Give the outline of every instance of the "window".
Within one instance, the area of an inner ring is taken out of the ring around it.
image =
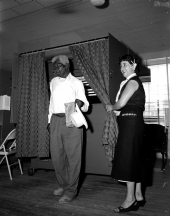
[[[143,83],[146,95],[146,99],[145,110],[144,114],[145,122],[150,123],[156,123],[164,125],[169,125],[169,121],[170,117],[169,118],[170,98],[170,65],[168,61],[170,62],[170,58],[167,58],[167,64],[166,62],[166,58],[161,58],[163,59],[148,60],[149,67],[148,65],[148,67],[151,71],[151,82],[147,82]]]

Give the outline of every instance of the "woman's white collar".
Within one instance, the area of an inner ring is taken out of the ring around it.
[[[134,73],[130,75],[126,78],[128,80],[132,77],[136,76],[136,73]]]

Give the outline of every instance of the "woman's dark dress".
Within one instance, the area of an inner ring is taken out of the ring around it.
[[[113,161],[112,174],[111,174],[114,179],[125,181],[136,182],[144,182],[144,164],[142,160],[143,159],[142,154],[142,141],[144,129],[144,125],[143,114],[145,103],[145,94],[143,86],[141,80],[136,76],[128,80],[134,80],[138,82],[139,86],[127,103],[124,107],[120,110],[121,112],[118,118],[119,131],[118,140],[115,149],[115,155]],[[129,81],[123,86],[120,94],[121,95],[126,86]]]

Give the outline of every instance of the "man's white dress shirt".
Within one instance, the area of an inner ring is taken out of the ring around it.
[[[70,73],[69,74],[66,78],[64,78],[56,77],[51,80],[50,85],[50,89],[51,93],[49,109],[48,122],[50,122],[51,117],[54,112],[54,114],[61,113],[65,113],[65,103],[75,102],[75,99],[78,99],[84,102],[84,104],[81,108],[82,111],[85,112],[87,111],[89,106],[89,102],[87,100],[85,93],[84,85],[83,84],[79,79],[75,77]]]

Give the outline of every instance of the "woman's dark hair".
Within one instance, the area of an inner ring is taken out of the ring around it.
[[[125,55],[119,58],[119,65],[120,65],[122,61],[128,61],[131,65],[135,63],[137,64],[136,68],[135,69],[135,73],[139,73],[139,67],[137,57],[136,59],[133,55],[129,54],[126,54],[128,55]]]
[[[134,63],[138,64],[137,63],[137,59],[133,56],[134,55],[128,54],[126,55],[125,55],[119,58],[119,64],[123,61],[127,61],[132,65]]]

